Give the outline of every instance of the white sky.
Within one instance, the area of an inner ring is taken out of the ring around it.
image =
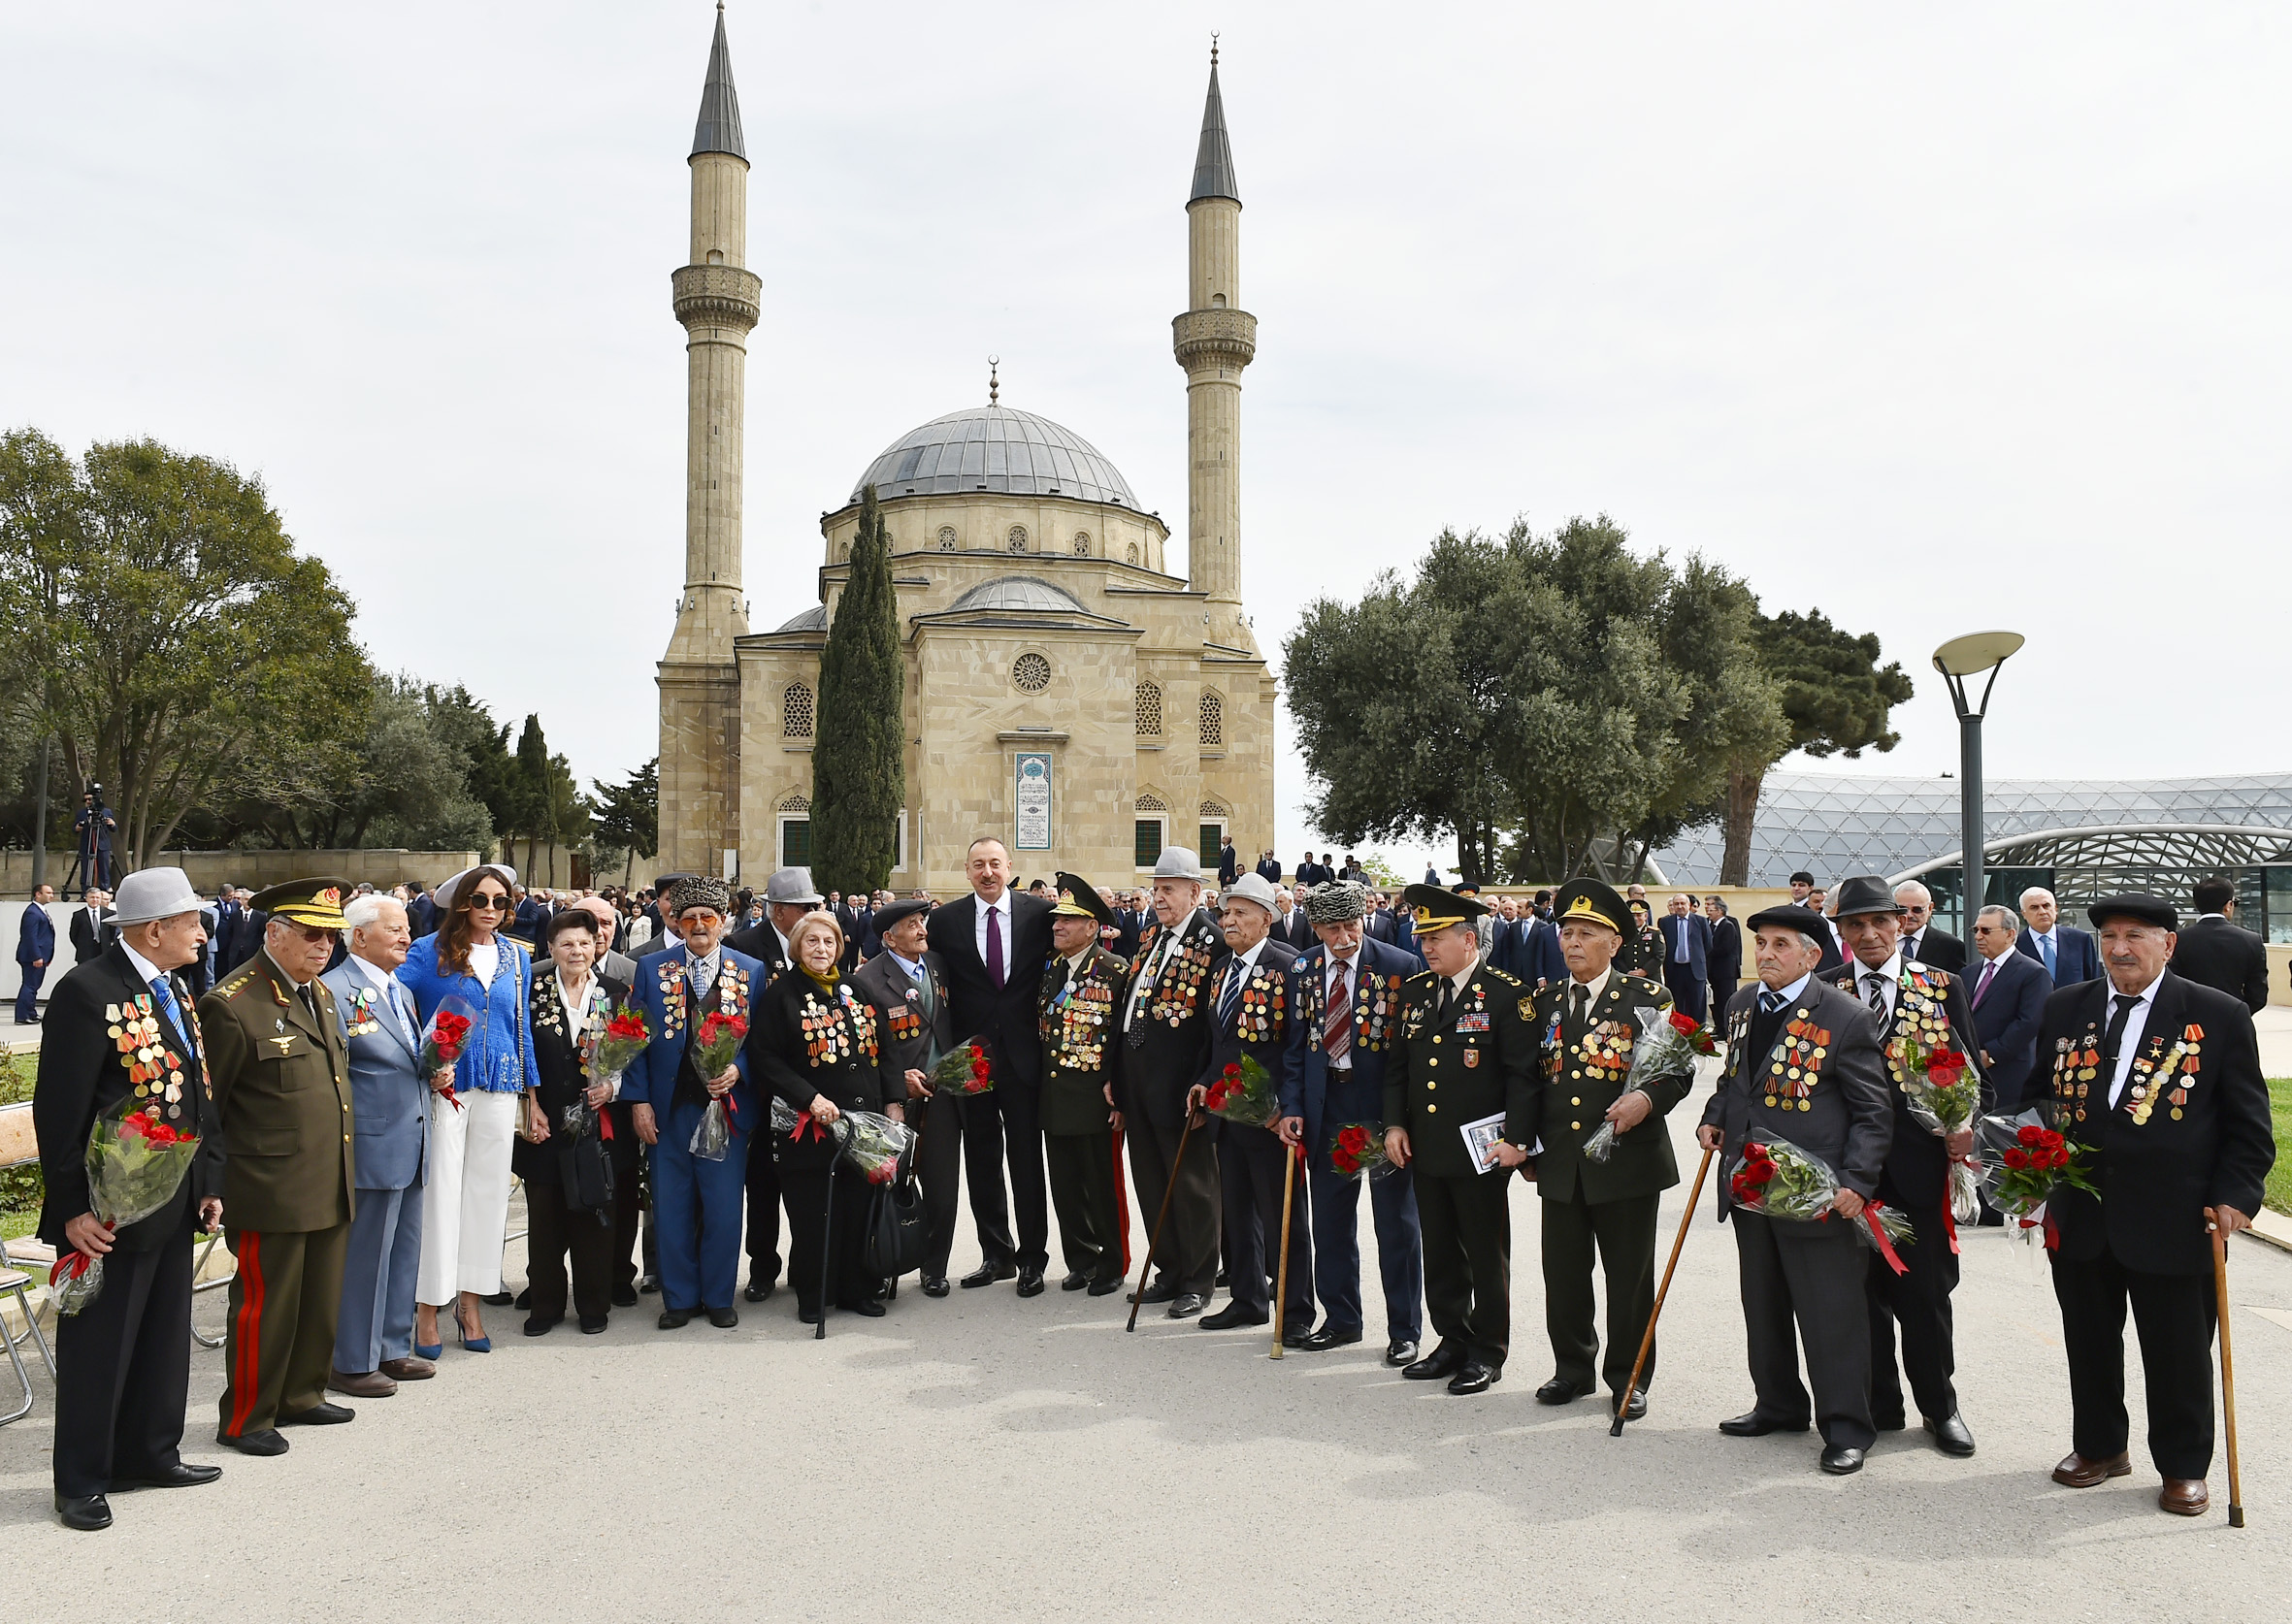
[[[1185,203],[1214,26],[1244,209],[1243,303],[1261,323],[1244,398],[1245,593],[1269,654],[1313,595],[1352,596],[1440,530],[1609,511],[1648,546],[1704,550],[1749,577],[1771,608],[1819,606],[1919,673],[1887,771],[1953,768],[1956,729],[1924,655],[1951,633],[2004,624],[2032,638],[2000,684],[1987,740],[1990,775],[2132,776],[2284,768],[2275,627],[2283,612],[2292,231],[2281,89],[2292,67],[2292,13],[2264,4],[1362,6],[735,4],[728,22],[751,161],[751,254],[768,309],[749,348],[747,579],[763,628],[812,601],[818,517],[909,426],[983,398],[986,354],[1003,357],[1004,400],[1073,428],[1183,535],[1185,408],[1168,325],[1184,303]],[[682,572],[684,353],[667,284],[685,248],[688,151],[713,17],[709,4],[174,6],[116,0],[0,14],[0,424],[36,424],[68,444],[147,434],[259,471],[299,541],[329,561],[363,605],[358,630],[379,664],[468,685],[508,721],[534,709],[583,776],[618,776],[655,753],[655,662]],[[1279,851],[1314,845],[1284,716]],[[574,622],[601,633],[586,682],[544,647]]]

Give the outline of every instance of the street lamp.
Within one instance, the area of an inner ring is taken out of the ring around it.
[[[1981,727],[1997,672],[2003,663],[2024,645],[2026,638],[2016,632],[1994,631],[1961,635],[1941,645],[1932,656],[1933,667],[1945,677],[1961,730],[1962,928],[1970,941],[1975,918],[1983,903],[1983,821]],[[1989,672],[1979,700],[1969,706],[1966,679]]]

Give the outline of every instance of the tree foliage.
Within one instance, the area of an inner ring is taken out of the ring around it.
[[[889,541],[873,485],[864,489],[859,528],[850,554],[847,579],[832,621],[821,661],[817,731],[820,746],[813,755],[812,861],[816,887],[849,892],[886,887],[897,856],[897,822],[904,797],[903,663]]]
[[[617,852],[623,857],[623,884],[630,883],[637,857],[652,858],[656,853],[659,813],[658,756],[654,757],[618,785],[593,780],[595,794],[592,833],[598,853]]]

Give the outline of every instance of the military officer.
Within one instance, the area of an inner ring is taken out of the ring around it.
[[[1565,1404],[1595,1391],[1601,1377],[1620,1403],[1653,1311],[1657,1210],[1661,1191],[1680,1183],[1665,1118],[1688,1094],[1694,1072],[1644,1079],[1645,1088],[1624,1088],[1638,1045],[1651,1023],[1665,1024],[1673,1000],[1663,984],[1614,966],[1632,916],[1615,890],[1587,879],[1561,888],[1555,902],[1566,981],[1541,989],[1534,996],[1534,1022],[1542,1036],[1543,1145],[1532,1169],[1542,1202],[1542,1262],[1555,1374],[1535,1394],[1544,1405]],[[1595,1246],[1605,1274],[1609,1343],[1600,1367],[1591,1274]],[[1584,1147],[1605,1121],[1617,1130],[1611,1155],[1603,1164],[1586,1159]],[[1640,1416],[1655,1364],[1653,1347],[1627,1415]]]
[[[251,1456],[280,1455],[288,1446],[278,1426],[348,1422],[354,1412],[326,1400],[354,1204],[354,1124],[346,1042],[331,991],[318,981],[345,925],[342,907],[349,882],[326,876],[290,882],[259,893],[249,906],[267,913],[261,949],[199,1004],[227,1156],[223,1188],[227,1242],[239,1261],[229,1291],[229,1327],[217,1441]]]
[[[1121,1287],[1128,1266],[1128,1218],[1121,1183],[1121,1119],[1114,1109],[1111,1084],[1113,1024],[1130,966],[1100,944],[1102,931],[1113,926],[1113,910],[1100,894],[1075,874],[1062,872],[1051,919],[1054,956],[1039,984],[1038,1020],[1044,1061],[1042,1114],[1050,1192],[1058,1218],[1067,1270],[1061,1288],[1107,1296]]]
[[[1477,923],[1487,906],[1432,885],[1416,884],[1403,894],[1429,968],[1403,984],[1399,1038],[1389,1055],[1383,1083],[1388,1155],[1398,1165],[1414,1169],[1424,1248],[1426,1304],[1440,1341],[1431,1353],[1403,1368],[1410,1380],[1448,1379],[1451,1394],[1479,1393],[1500,1379],[1509,1345],[1509,1170],[1524,1165],[1538,1138],[1541,1100],[1536,1079],[1540,1044],[1530,1000],[1516,978],[1483,964]]]

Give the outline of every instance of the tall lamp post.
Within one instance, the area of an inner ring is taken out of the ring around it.
[[[2026,638],[2016,632],[1995,631],[1961,635],[1941,645],[1932,656],[1932,665],[1945,678],[1960,725],[1961,748],[1962,929],[1970,941],[1974,919],[1984,901],[1984,850],[1981,725],[1996,676],[2004,662],[2022,647]],[[1967,679],[1989,672],[1978,701],[1969,704]]]

